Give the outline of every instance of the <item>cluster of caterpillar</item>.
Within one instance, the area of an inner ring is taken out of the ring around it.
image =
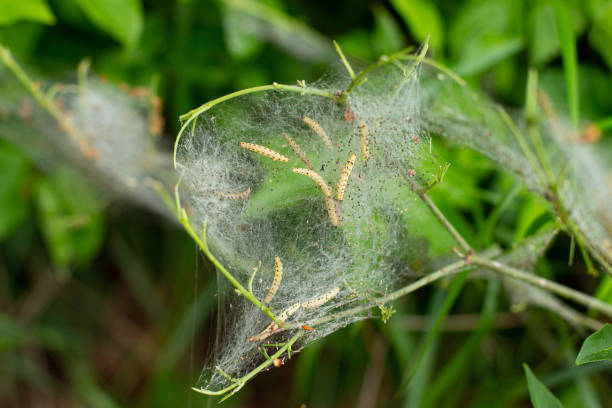
[[[338,215],[338,204],[342,203],[349,178],[355,164],[357,155],[352,154],[343,169],[336,187],[336,198],[334,199],[331,187],[328,184],[318,173],[313,170],[313,166],[304,153],[293,139],[286,133],[283,136],[291,149],[305,165],[306,163],[307,168],[292,168],[292,172],[308,177],[318,185],[323,193],[325,200],[325,204],[330,221],[335,226],[340,226],[340,219]],[[267,147],[252,143],[246,142],[240,142],[239,146],[250,151],[264,156],[276,161],[285,162],[289,162],[289,158]],[[333,151],[333,145],[327,133],[321,125],[313,119],[307,116],[303,116],[302,119],[321,139],[326,146]],[[369,153],[369,131],[367,126],[364,121],[360,120],[359,125],[361,136],[361,145],[362,161],[367,160]],[[239,199],[248,197],[248,192],[232,194],[224,194],[218,196],[225,199]]]
[[[340,288],[336,286],[327,292],[306,302],[301,303],[297,302],[283,310],[278,316],[279,321],[284,322],[293,315],[300,309],[310,309],[322,306],[338,295]],[[251,342],[264,340],[279,330],[279,325],[275,322],[271,322],[264,330],[258,334],[247,338]],[[308,325],[306,330],[311,329]]]

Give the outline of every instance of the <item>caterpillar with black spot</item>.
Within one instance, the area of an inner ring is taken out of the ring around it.
[[[338,226],[340,223],[336,209],[336,204],[332,195],[332,190],[322,177],[317,173],[315,171],[303,168],[293,168],[292,170],[294,173],[304,175],[310,178],[318,184],[321,189],[325,197],[325,203],[328,215],[333,226]]]
[[[337,213],[336,208],[336,203],[332,196],[327,196],[326,195],[325,200],[326,207],[330,221],[334,226],[339,226],[340,224],[340,220]]]
[[[270,158],[275,161],[288,162],[289,158],[273,150],[263,146],[252,143],[244,142],[239,142],[239,146],[243,148],[254,152]]]
[[[225,193],[216,191],[212,191],[212,194],[217,197],[223,200],[239,200],[244,199],[248,197],[251,191],[250,187],[245,190],[241,192],[237,193]]]
[[[369,155],[369,141],[370,133],[366,123],[362,120],[359,121],[359,125],[361,136],[361,143],[362,161],[366,161]]]
[[[339,179],[337,186],[337,197],[338,201],[342,201],[347,184],[349,178],[354,166],[356,158],[356,156],[354,153],[349,159],[344,168]]]
[[[286,322],[285,321],[299,310],[301,306],[301,302],[296,302],[284,310],[278,315],[278,319],[282,322]]]
[[[297,144],[289,135],[285,133],[283,135],[290,147],[294,152],[304,163],[310,170],[314,169],[312,164],[308,159],[305,154],[300,148]]]
[[[271,302],[279,288],[282,279],[283,269],[283,265],[279,257],[277,255],[275,258],[275,270],[273,280],[268,293],[265,299],[265,303],[268,304]]]
[[[301,308],[308,309],[315,308],[323,305],[332,299],[337,296],[340,291],[340,288],[336,286],[324,294],[317,297],[301,304]]]
[[[326,146],[331,150],[333,150],[333,146],[331,141],[329,137],[326,132],[320,124],[311,118],[307,116],[303,116],[302,119],[321,139]]]
[[[273,334],[279,327],[276,322],[272,322],[261,332],[256,335],[249,337],[247,341],[260,341],[265,339]],[[278,316],[279,322],[284,322],[299,310],[301,306],[301,302],[297,302],[282,311]]]
[[[326,197],[331,196],[332,192],[330,187],[320,175],[314,171],[309,169],[303,168],[293,168],[291,172],[309,177],[320,187],[323,193]]]

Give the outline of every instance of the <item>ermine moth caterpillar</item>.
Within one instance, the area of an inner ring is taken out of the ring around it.
[[[284,310],[278,315],[278,318],[282,323],[298,311],[301,305],[301,302],[297,302],[295,303]]]
[[[337,296],[340,291],[340,287],[335,287],[326,293],[306,302],[301,304],[301,307],[305,309],[315,308],[321,306]]]
[[[348,161],[345,166],[342,172],[337,185],[337,197],[338,201],[342,201],[349,177],[355,164],[356,156],[357,155],[353,154]]]
[[[256,335],[252,336],[248,338],[248,341],[260,341],[265,339],[271,335],[278,329],[278,325],[274,322],[269,325],[261,332]]]
[[[270,158],[275,161],[288,162],[289,158],[273,150],[263,146],[252,143],[244,142],[239,142],[239,146],[243,148],[254,152]]]
[[[258,334],[248,338],[248,341],[259,341],[263,340],[273,334],[279,327],[276,322],[272,322],[261,332]],[[298,311],[301,306],[301,302],[297,302],[284,310],[278,315],[278,319],[283,322]]]
[[[331,196],[331,189],[325,181],[319,174],[312,170],[304,168],[292,168],[292,172],[306,176],[310,178],[320,187],[323,192],[323,194],[327,197]]]
[[[328,210],[328,215],[333,226],[339,226],[340,222],[339,218],[336,211],[336,203],[331,195],[325,197],[325,201],[327,212]]]
[[[361,143],[362,161],[366,161],[369,155],[369,145],[368,147],[370,133],[366,123],[362,120],[359,121],[359,126],[361,134]]]
[[[237,193],[225,193],[216,191],[212,191],[212,194],[221,199],[226,200],[238,200],[245,199],[249,195],[251,191],[250,187],[245,190],[245,191]]]
[[[283,265],[279,257],[277,255],[275,258],[275,270],[273,280],[268,293],[265,299],[265,303],[268,304],[272,301],[280,285],[282,277],[283,269]]]
[[[325,131],[320,124],[311,118],[307,116],[303,116],[302,119],[311,129],[317,133],[322,140],[325,145],[331,150],[333,150],[333,146],[330,139]]]
[[[289,135],[285,133],[283,135],[290,147],[299,158],[305,163],[307,167],[311,170],[313,169],[313,166],[304,153],[297,144]]]

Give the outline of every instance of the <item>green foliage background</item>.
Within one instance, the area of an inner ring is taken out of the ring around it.
[[[460,0],[325,1],[174,0],[0,0],[0,42],[11,48],[22,62],[44,77],[62,77],[84,57],[91,57],[93,70],[113,81],[145,86],[158,79],[169,143],[177,132],[178,115],[206,101],[238,89],[272,82],[293,83],[296,79],[315,80],[336,60],[330,40],[335,38],[357,63],[373,62],[379,55],[422,42],[429,34],[432,54],[503,104],[519,107],[523,104],[527,67],[539,68],[541,84],[558,106],[584,127],[591,122],[610,123],[612,115],[612,0]],[[24,153],[2,141],[0,153],[0,407],[57,406],[125,407],[207,406],[208,400],[190,390],[214,338],[215,275],[209,265],[202,261],[189,238],[174,226],[140,208],[116,203],[104,208],[93,185],[64,168],[44,174]],[[528,390],[521,362],[527,362],[539,379],[551,388],[565,406],[612,406],[610,364],[600,362],[575,368],[573,362],[582,337],[554,315],[535,309],[507,312],[510,303],[494,282],[452,282],[429,288],[394,304],[398,312],[386,325],[374,320],[354,325],[310,346],[284,367],[259,376],[225,406],[335,406],[484,407],[529,406]],[[431,193],[441,209],[477,249],[497,242],[509,248],[541,224],[545,210],[516,180],[473,151],[440,145],[441,154],[452,164],[444,183]],[[536,266],[541,274],[612,302],[612,279],[588,276],[579,257],[571,268],[567,266],[569,239],[560,236],[547,257]],[[425,355],[419,356],[420,345],[449,298],[459,297]],[[410,371],[415,370],[409,388],[401,385]],[[266,29],[248,22],[264,19]]]

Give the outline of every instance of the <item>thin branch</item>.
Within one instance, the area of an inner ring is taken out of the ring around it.
[[[376,299],[363,305],[352,308],[320,318],[312,322],[313,325],[318,325],[337,320],[347,317],[356,315],[389,302],[413,292],[429,284],[446,277],[452,276],[459,273],[464,270],[467,265],[466,260],[461,260],[448,265],[437,271],[427,275],[420,279],[404,287],[385,296]],[[285,330],[294,329],[300,327],[300,324],[294,323],[285,325]]]
[[[534,170],[536,172],[540,182],[545,183],[546,177],[537,158],[519,128],[508,114],[503,107],[497,106],[498,113],[503,121],[509,129]]]
[[[465,259],[450,264],[398,290],[360,306],[355,307],[317,319],[310,324],[318,325],[359,314],[380,306],[413,292],[438,280],[458,274],[470,266],[477,265],[498,273],[505,277],[523,281],[598,311],[612,318],[612,305],[602,302],[595,298],[552,281],[533,275],[529,273],[474,254],[469,257],[469,262]],[[585,316],[566,306],[561,315],[572,321],[592,329],[600,327],[602,322]],[[279,332],[299,328],[301,324],[291,323],[276,331]]]
[[[469,254],[473,252],[472,248],[463,237],[455,228],[439,209],[436,205],[431,199],[425,192],[417,192],[419,196],[424,203],[432,213],[438,219],[451,235],[457,243],[466,254]]]
[[[203,223],[201,236],[195,233],[190,223],[186,212],[182,207],[180,203],[180,198],[178,192],[178,183],[175,188],[176,208],[178,221],[184,227],[187,232],[196,243],[204,254],[213,264],[238,291],[242,295],[280,326],[284,325],[282,321],[251,292],[244,287],[213,255],[208,248],[206,237],[206,222]]]
[[[301,331],[297,333],[288,341],[275,353],[254,369],[244,376],[238,379],[231,385],[218,391],[211,391],[200,388],[192,387],[193,390],[211,396],[219,396],[225,394],[230,393],[226,398],[234,394],[240,389],[252,378],[260,372],[272,365],[275,359],[280,357],[284,352],[288,351],[291,347],[299,338],[304,333]]]
[[[593,309],[609,317],[612,317],[612,305],[601,301],[593,297],[550,280],[537,276],[525,271],[494,261],[485,258],[474,254],[470,259],[471,263],[485,268],[509,277],[529,283],[589,308]]]
[[[353,80],[355,79],[355,75],[354,71],[345,56],[339,44],[334,40],[333,43],[336,49],[336,50],[340,57],[343,64],[347,70],[349,74],[351,79]]]
[[[379,58],[377,62],[366,68],[357,75],[350,84],[344,94],[346,98],[353,90],[367,79],[367,75],[375,69],[386,65],[398,60],[413,60],[420,59],[423,63],[436,69],[446,75],[461,86],[465,86],[466,82],[461,77],[446,66],[430,58],[411,54],[414,48],[410,47],[389,55],[384,55]]]
[[[40,106],[48,112],[57,122],[62,130],[72,138],[77,141],[85,140],[85,138],[63,113],[58,109],[51,99],[40,90],[38,85],[33,82],[19,65],[13,57],[9,49],[0,45],[0,59],[9,70],[34,98]]]
[[[184,132],[191,123],[195,124],[194,120],[200,115],[218,104],[231,99],[248,94],[273,90],[294,92],[303,94],[307,94],[329,98],[334,100],[335,96],[331,93],[324,90],[303,86],[287,85],[275,83],[267,85],[259,86],[240,90],[223,96],[205,103],[199,107],[192,110],[180,116],[179,119],[186,122],[182,126],[176,138],[174,145],[173,160],[174,168],[178,167],[176,156],[179,142]]]

